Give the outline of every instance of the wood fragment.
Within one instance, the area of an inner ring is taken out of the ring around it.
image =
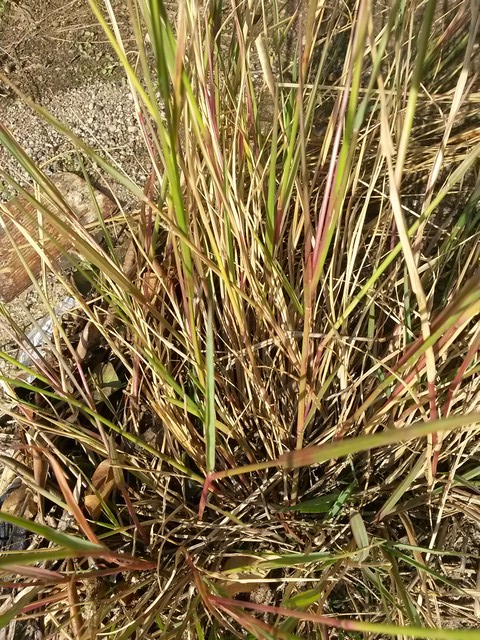
[[[62,235],[60,231],[46,220],[40,229],[37,208],[22,197],[17,197],[6,203],[0,203],[0,301],[9,303],[31,285],[31,279],[16,250],[14,244],[20,251],[22,256],[35,278],[39,277],[42,266],[42,259],[33,246],[29,243],[21,229],[40,246],[52,263],[57,264],[62,255],[73,248],[70,240]],[[73,173],[60,173],[52,176],[51,180],[60,192],[81,225],[85,227],[97,221],[97,211],[93,203],[89,187],[83,179]],[[100,191],[92,189],[102,217],[106,219],[112,215],[116,207],[115,203]],[[66,215],[50,202],[46,196],[42,196],[41,202],[55,214],[66,221]]]

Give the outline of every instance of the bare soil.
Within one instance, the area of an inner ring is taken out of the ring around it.
[[[106,37],[86,2],[71,1],[66,3],[61,0],[4,0],[4,6],[0,21],[0,63],[5,73],[28,95],[40,102],[59,91],[81,86],[95,78],[115,79],[121,76],[121,71]],[[124,35],[126,48],[133,37],[129,35],[127,10],[124,2],[117,0],[112,3]]]

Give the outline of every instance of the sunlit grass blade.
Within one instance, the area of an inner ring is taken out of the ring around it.
[[[215,377],[213,319],[213,314],[212,303],[209,303],[207,315],[207,331],[206,354],[206,401],[205,424],[206,467],[207,473],[213,472],[215,467],[216,423],[215,404]]]

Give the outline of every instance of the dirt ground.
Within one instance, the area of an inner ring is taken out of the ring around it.
[[[139,149],[135,147],[137,132],[132,103],[125,88],[126,81],[112,49],[87,2],[52,0],[0,0],[0,70],[22,91],[67,124],[88,143],[112,156],[137,180],[145,171],[138,172],[127,152],[139,156]],[[48,127],[18,100],[8,86],[0,83],[0,108],[2,119],[25,149],[47,173],[62,170],[76,170],[74,154],[59,134]],[[127,52],[133,38],[124,1],[114,0],[113,5]],[[0,164],[11,173],[15,170],[7,157],[0,155]]]
[[[74,0],[66,3],[61,0],[5,0],[0,29],[0,64],[13,81],[34,99],[41,101],[59,91],[81,86],[93,78],[103,77],[108,80],[119,76],[119,68],[107,39],[90,10],[88,4]],[[128,18],[124,2],[114,1],[120,25],[125,32]],[[126,47],[131,36],[126,33]]]

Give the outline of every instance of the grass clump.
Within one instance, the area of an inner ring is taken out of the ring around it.
[[[183,1],[173,18],[160,0],[128,0],[136,51],[118,29],[112,4],[89,2],[125,70],[151,165],[151,177],[140,186],[37,105],[30,105],[73,142],[86,159],[86,176],[95,162],[113,191],[120,182],[140,204],[105,222],[102,243],[43,208],[40,213],[67,235],[84,259],[80,269],[91,288],[83,295],[60,271],[56,275],[78,304],[68,323],[56,322],[50,348],[30,368],[4,353],[29,378],[4,375],[3,412],[14,420],[20,445],[13,459],[3,461],[20,477],[37,509],[36,518],[3,510],[1,518],[32,533],[27,549],[2,554],[3,591],[11,593],[1,623],[36,624],[47,637],[182,638],[474,638],[477,615],[479,360],[480,339],[478,129],[475,123],[479,12],[474,2],[445,10],[432,1],[322,3]],[[61,197],[4,127],[0,139],[51,200],[61,205]],[[125,258],[117,250],[120,232],[129,239]]]

